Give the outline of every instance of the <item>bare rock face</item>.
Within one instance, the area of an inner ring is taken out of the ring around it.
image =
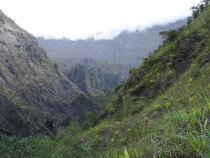
[[[83,92],[63,75],[56,64],[49,60],[44,50],[39,45],[33,36],[15,24],[15,22],[7,17],[0,11],[0,17],[4,20],[0,20],[0,134],[16,135],[21,137],[40,133],[49,134],[53,134],[60,125],[68,125],[69,122],[74,116],[78,116],[81,121],[86,118],[86,111],[91,111],[95,112],[94,103],[86,97]]]

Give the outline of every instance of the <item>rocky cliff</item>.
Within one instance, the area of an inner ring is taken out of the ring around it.
[[[118,64],[101,63],[91,58],[85,58],[81,60],[80,60],[74,67],[69,70],[67,68],[66,76],[74,83],[85,93],[95,98],[103,94],[110,88],[114,88],[125,79],[129,75],[129,71],[130,67],[120,64],[116,65]]]
[[[92,74],[88,72],[88,71],[83,65],[77,64],[76,66],[67,73],[67,77],[80,88],[83,92],[91,96],[95,96],[98,95],[103,94],[103,92],[109,87],[97,77],[96,74]]]
[[[21,137],[40,133],[49,134],[53,134],[60,125],[68,125],[68,122],[75,116],[79,116],[80,121],[86,118],[86,111],[94,111],[94,103],[86,97],[84,93],[75,85],[68,80],[61,72],[56,64],[49,60],[44,50],[39,45],[34,37],[16,25],[14,21],[7,17],[0,10],[0,134],[16,135]]]

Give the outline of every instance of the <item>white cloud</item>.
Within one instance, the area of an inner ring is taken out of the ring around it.
[[[16,21],[17,24],[31,33],[36,36],[43,36],[47,38],[53,37],[54,38],[68,38],[73,40],[93,38],[97,40],[104,39],[111,39],[116,36],[121,32],[126,30],[129,31],[141,30],[158,24],[164,24],[185,18],[191,14],[189,8],[201,1],[199,0],[152,0],[148,1],[144,0],[110,0],[112,1],[104,0],[61,0],[63,1],[55,0],[17,0],[19,1],[11,0],[0,0],[1,8],[4,13]]]

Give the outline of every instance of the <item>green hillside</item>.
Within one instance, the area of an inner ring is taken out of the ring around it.
[[[209,0],[204,0],[196,6],[192,7],[192,17],[188,17],[188,24],[180,28],[159,33],[166,39],[162,45],[153,53],[137,68],[130,69],[130,77],[115,89],[115,92],[111,92],[107,93],[101,102],[101,106],[106,106],[98,117],[89,112],[87,113],[89,120],[80,125],[75,121],[70,122],[69,127],[59,129],[56,135],[51,137],[45,136],[33,136],[22,139],[14,137],[2,136],[0,140],[0,157],[27,157],[80,158],[104,158],[166,158],[170,157],[179,158],[206,158],[210,157],[210,61],[210,9]],[[81,141],[82,138],[86,139]]]

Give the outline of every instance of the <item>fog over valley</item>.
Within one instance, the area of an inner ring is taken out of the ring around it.
[[[152,28],[148,29],[144,31],[137,31],[132,33],[126,32],[128,31],[122,33],[118,36],[111,40],[101,40],[95,41],[94,39],[84,40],[73,41],[66,39],[62,39],[58,40],[54,39],[46,39],[39,37],[37,39],[38,41],[43,47],[47,52],[48,56],[55,58],[73,58],[80,59],[90,57],[98,61],[105,63],[111,63],[129,65],[127,66],[133,67],[137,66],[142,63],[142,59],[147,57],[149,53],[154,51],[158,46],[162,44],[163,38],[159,34],[159,32],[180,27],[186,24],[186,20],[180,20],[165,26],[156,26]]]
[[[150,28],[156,25],[165,25],[178,20],[187,18],[191,13],[190,8],[201,1],[198,0],[157,0],[152,0],[148,1],[144,0],[114,0],[110,1],[104,0],[64,0],[60,1],[54,0],[20,0],[16,1],[10,0],[0,0],[2,11],[11,18],[19,25],[37,37],[40,36],[48,39],[53,38],[59,39],[63,38],[67,38],[71,40],[77,40],[81,39],[85,40],[93,38],[95,40],[108,39],[112,39],[124,31],[133,32],[138,30],[141,31],[149,27]]]

